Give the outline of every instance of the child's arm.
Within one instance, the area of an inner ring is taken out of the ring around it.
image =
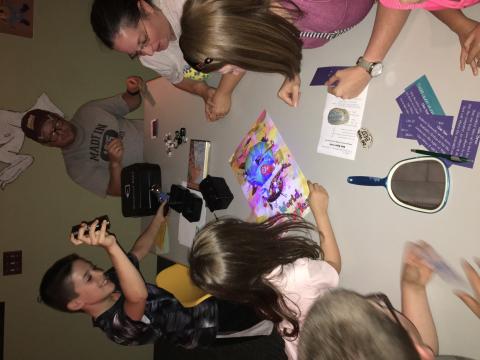
[[[421,335],[423,342],[431,348],[435,354],[438,354],[438,339],[436,329],[430,308],[426,291],[426,286],[430,280],[432,273],[432,269],[426,265],[422,259],[416,253],[415,248],[423,248],[427,249],[431,246],[423,242],[419,242],[418,244],[408,243],[405,249],[401,282],[402,312],[415,326]]]
[[[230,110],[231,104],[231,96],[233,92],[237,85],[243,77],[245,73],[245,71],[236,74],[230,73],[222,75],[220,82],[216,91],[212,99],[212,103],[213,109],[212,108],[213,117],[209,120],[217,120],[222,118],[227,115]]]
[[[103,221],[100,231],[95,231],[95,227],[99,220],[96,220],[87,230],[87,226],[83,224],[76,239],[72,234],[70,238],[71,242],[76,245],[84,244],[94,246],[99,246],[105,249],[110,258],[118,276],[121,289],[125,298],[124,306],[124,310],[130,319],[135,320],[139,320],[143,317],[146,301],[148,294],[143,278],[124,252],[118,244],[114,235],[107,233],[106,228],[107,222]]]
[[[203,81],[197,81],[189,79],[184,79],[180,82],[173,85],[182,90],[198,96],[202,97],[205,103],[205,115],[208,120],[213,120],[214,114],[211,113],[212,101],[213,96],[216,90],[208,85]]]
[[[370,62],[378,62],[383,60],[402,29],[407,19],[410,12],[409,10],[400,10],[388,8],[378,3],[374,25],[370,39],[366,50],[363,56],[364,59]],[[358,66],[354,66],[336,72],[326,83],[329,92],[336,96],[343,98],[352,98],[358,96],[368,84],[371,78],[365,69]],[[337,82],[337,86],[332,86]]]
[[[463,72],[466,64],[470,65],[474,74],[477,75],[478,71],[476,58],[480,57],[480,27],[478,22],[465,16],[461,10],[455,9],[444,9],[446,10],[432,11],[431,13],[442,22],[449,27],[452,31],[458,35],[461,47],[460,63],[460,67]]]
[[[285,78],[283,83],[277,94],[278,97],[290,106],[297,107],[299,102],[300,94],[300,90],[301,82],[300,77],[297,73],[293,79]]]
[[[324,260],[334,267],[339,274],[341,270],[341,256],[331,224],[328,214],[328,193],[321,185],[308,181],[308,184],[310,192],[309,198],[310,206],[318,229],[323,236],[320,237],[320,245],[324,253]]]
[[[164,208],[167,202],[163,202],[154,216],[152,220],[145,230],[136,241],[132,247],[130,253],[134,254],[139,261],[140,261],[148,254],[152,247],[154,243],[156,237],[163,223],[166,221],[164,215]]]

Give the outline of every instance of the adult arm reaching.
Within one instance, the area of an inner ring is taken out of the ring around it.
[[[402,29],[409,15],[410,11],[406,10],[400,10],[388,8],[378,3],[374,25],[368,46],[362,58],[368,62],[381,62],[383,60]],[[346,99],[352,98],[358,96],[369,83],[371,76],[365,69],[359,66],[355,66],[337,71],[333,76],[329,78],[325,84],[328,86],[328,90],[331,94]]]
[[[467,64],[470,66],[474,75],[478,75],[478,71],[477,60],[480,59],[480,27],[478,22],[469,18],[459,9],[446,9],[431,12],[434,16],[450,28],[455,33],[456,33],[459,39],[461,49],[460,54],[460,68],[463,72]]]
[[[455,293],[470,309],[476,316],[480,318],[480,276],[470,263],[465,260],[462,263],[464,271],[474,292],[474,296],[473,296],[463,291],[456,290]],[[480,258],[475,258],[476,265],[480,267]]]
[[[438,354],[438,338],[427,296],[426,287],[430,280],[433,272],[431,268],[425,262],[419,254],[424,251],[428,251],[432,248],[425,242],[421,241],[417,243],[408,243],[405,248],[401,281],[402,313],[416,326],[424,344],[432,350],[434,354]]]

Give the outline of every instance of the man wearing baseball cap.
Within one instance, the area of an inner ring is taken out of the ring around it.
[[[100,196],[120,196],[120,176],[122,167],[143,161],[143,121],[123,118],[130,112],[138,108],[142,101],[139,90],[142,78],[134,76],[127,78],[127,89],[125,93],[105,99],[91,101],[79,108],[70,122],[55,113],[43,110],[35,109],[27,112],[22,118],[21,127],[26,136],[35,141],[44,145],[61,149],[68,175],[78,184],[88,190]]]

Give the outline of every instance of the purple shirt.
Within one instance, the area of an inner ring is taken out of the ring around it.
[[[295,26],[301,31],[324,32],[331,32],[348,28],[354,26],[364,19],[374,4],[374,0],[291,0],[304,12],[304,16],[295,22]],[[303,47],[306,48],[312,48],[319,47],[328,42],[328,40],[320,39],[305,38]]]

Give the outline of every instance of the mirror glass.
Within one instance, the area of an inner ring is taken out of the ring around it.
[[[429,156],[424,156],[403,160],[394,165],[388,174],[385,178],[362,176],[354,176],[348,177],[347,181],[352,184],[368,186],[385,186],[392,200],[399,205],[409,209],[429,213],[433,213],[442,209],[445,205],[448,197],[450,184],[448,169],[440,159]]]
[[[444,203],[447,175],[442,161],[426,160],[424,161],[415,161],[403,163],[391,172],[389,184],[389,193],[403,204],[418,208],[429,210],[434,210],[440,207]]]

